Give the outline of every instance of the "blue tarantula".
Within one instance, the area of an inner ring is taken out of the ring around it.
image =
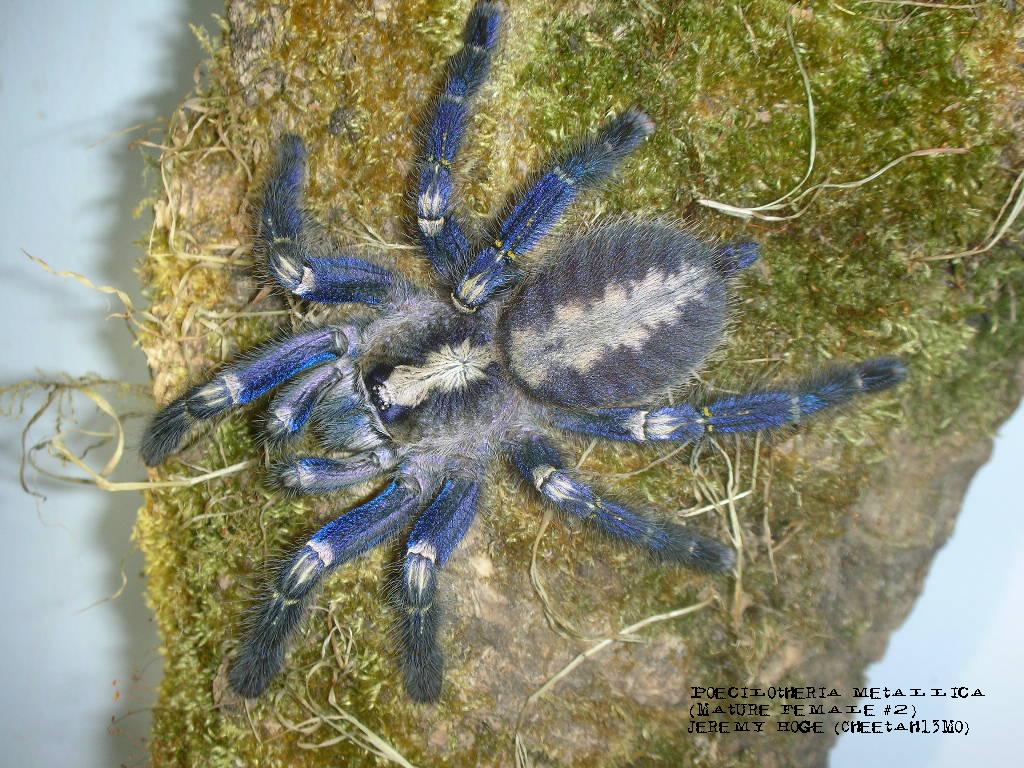
[[[256,242],[278,284],[302,299],[325,304],[359,303],[379,310],[363,319],[310,329],[266,347],[174,400],[155,416],[141,444],[146,464],[157,465],[181,446],[191,429],[284,385],[270,403],[266,430],[272,443],[284,443],[312,423],[331,457],[291,457],[273,470],[280,487],[298,494],[323,494],[387,474],[390,483],[378,495],[319,529],[285,564],[256,608],[228,679],[241,696],[258,697],[283,666],[287,643],[327,574],[411,526],[398,596],[402,666],[407,693],[416,701],[437,701],[443,685],[438,575],[474,521],[486,469],[498,455],[506,455],[528,483],[560,510],[663,561],[719,573],[734,567],[734,550],[687,527],[653,519],[599,495],[570,469],[548,435],[557,430],[626,442],[695,441],[706,435],[776,429],[798,424],[814,413],[900,382],[905,370],[896,359],[878,359],[829,370],[792,387],[750,392],[700,404],[648,405],[690,378],[724,334],[729,280],[759,257],[754,243],[713,245],[664,222],[622,220],[563,237],[529,271],[524,262],[580,194],[606,178],[654,129],[642,111],[629,109],[554,159],[499,219],[488,242],[474,246],[453,210],[455,164],[471,110],[497,44],[502,6],[483,0],[470,13],[461,50],[448,61],[443,91],[434,103],[418,166],[417,226],[420,243],[439,277],[439,287],[417,286],[384,267],[334,252],[301,205],[306,150],[298,137],[284,137],[262,199]]]

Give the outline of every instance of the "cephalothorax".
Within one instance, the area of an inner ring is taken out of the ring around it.
[[[332,304],[356,302],[378,309],[371,317],[308,330],[268,346],[176,399],[156,415],[145,436],[141,453],[154,466],[178,449],[193,426],[254,400],[287,382],[269,402],[268,438],[283,444],[311,423],[330,457],[291,457],[273,470],[281,487],[298,494],[326,493],[381,476],[390,479],[382,493],[319,529],[282,568],[259,605],[228,676],[236,691],[248,697],[260,695],[283,665],[287,642],[323,579],[339,566],[410,528],[399,596],[403,669],[407,691],[417,701],[435,701],[442,691],[443,663],[439,645],[438,570],[444,566],[473,522],[488,465],[506,455],[531,486],[564,512],[659,559],[711,571],[728,571],[735,563],[732,548],[675,523],[658,521],[601,496],[568,468],[549,435],[560,430],[627,442],[693,441],[713,432],[748,432],[792,426],[819,411],[895,384],[905,375],[900,362],[885,358],[828,370],[792,387],[751,392],[699,404],[657,404],[692,375],[723,335],[729,279],[758,259],[753,243],[709,245],[685,230],[657,221],[621,220],[563,236],[527,271],[527,258],[579,194],[608,176],[653,130],[653,122],[639,110],[627,110],[554,159],[496,223],[484,245],[472,243],[455,214],[453,169],[465,131],[471,103],[490,65],[502,12],[499,3],[482,1],[471,10],[461,50],[449,60],[443,91],[435,102],[419,161],[417,224],[420,244],[438,274],[437,286],[420,286],[365,260],[333,252],[300,206],[306,153],[298,137],[284,136],[264,193],[256,241],[278,283],[303,300]]]

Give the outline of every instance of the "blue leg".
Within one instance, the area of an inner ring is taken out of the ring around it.
[[[732,275],[753,265],[760,258],[760,247],[756,242],[748,241],[734,241],[722,245],[715,250],[721,265],[723,274]]]
[[[353,378],[355,374],[351,362],[345,358],[341,358],[331,364],[318,367],[304,373],[282,388],[275,394],[268,407],[265,432],[270,442],[276,444],[285,442],[297,436],[310,420],[315,406],[327,392],[345,378]]]
[[[702,407],[687,403],[650,410],[635,408],[612,408],[583,411],[555,410],[553,422],[556,426],[574,432],[627,442],[664,441],[690,442],[710,433],[754,432],[795,426],[821,410],[846,404],[856,396],[884,390],[902,381],[906,375],[905,365],[893,358],[877,358],[855,365],[834,367],[791,388],[751,392],[714,401]]]
[[[399,596],[400,624],[400,640],[402,648],[402,663],[407,692],[415,702],[434,702],[440,697],[444,671],[443,655],[437,639],[441,618],[441,605],[438,599],[437,575],[468,531],[476,514],[480,487],[477,483],[448,479],[429,508],[420,517],[410,535]]]
[[[270,272],[285,289],[304,299],[329,304],[353,302],[376,306],[387,298],[396,280],[395,276],[388,270],[357,258],[341,256],[329,257],[323,253],[325,240],[321,233],[311,236],[309,231],[319,229],[302,210],[302,194],[306,154],[302,140],[296,135],[286,135],[281,141],[275,166],[265,188],[257,240],[257,248],[265,252]]]
[[[362,383],[357,376],[344,378],[318,400],[313,409],[312,417],[324,448],[334,451],[360,452],[375,451],[391,445],[390,438],[375,409],[370,403]]]
[[[396,534],[414,514],[419,504],[418,494],[398,482],[394,482],[377,497],[343,515],[319,530],[280,571],[268,593],[252,614],[248,632],[229,670],[229,681],[236,692],[248,698],[259,696],[282,667],[289,639],[302,622],[308,606],[325,576],[341,565],[372,549]]]
[[[453,167],[466,132],[472,102],[489,70],[493,51],[497,44],[502,9],[497,3],[484,1],[476,4],[466,23],[463,48],[447,62],[444,90],[436,101],[426,134],[420,166],[417,205],[417,223],[422,243],[433,266],[446,281],[454,283],[460,270],[465,268],[469,252],[469,242],[452,209],[454,194]]]
[[[502,220],[494,243],[479,252],[459,284],[454,297],[463,311],[474,311],[498,291],[522,279],[519,259],[533,248],[542,237],[550,231],[581,192],[607,178],[623,160],[653,132],[653,123],[647,115],[637,109],[630,109],[605,124],[596,135],[583,141],[574,149],[566,153],[532,185]]]
[[[528,435],[512,447],[513,460],[517,469],[540,493],[562,510],[591,523],[610,536],[645,549],[661,561],[672,562],[707,571],[727,571],[734,566],[735,552],[728,546],[673,523],[654,521],[618,504],[603,499],[566,467],[554,447],[540,435]]]
[[[308,457],[292,458],[280,464],[272,471],[277,483],[282,489],[297,495],[313,495],[333,492],[377,477],[394,466],[396,457],[394,451],[388,446],[382,446],[374,450],[360,453],[339,460],[320,457]]]
[[[143,436],[141,448],[142,457],[148,466],[156,466],[177,450],[191,428],[197,423],[214,418],[234,408],[248,403],[303,371],[327,361],[338,359],[348,349],[348,338],[340,328],[324,327],[292,337],[256,352],[250,360],[228,367],[207,384],[195,387],[163,408],[152,420]]]

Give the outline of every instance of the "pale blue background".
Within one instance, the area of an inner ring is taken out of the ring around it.
[[[967,720],[972,730],[967,737],[898,734],[844,736],[832,754],[832,768],[861,768],[865,766],[934,766],[938,768],[1020,764],[1020,738],[1024,713],[1024,520],[1020,486],[1024,469],[1024,409],[1019,409],[1001,430],[991,462],[979,471],[970,487],[953,537],[937,557],[927,579],[924,592],[905,624],[894,634],[884,659],[869,670],[868,686],[918,688],[962,686],[982,689],[986,697],[963,700],[939,699],[906,699],[898,703],[916,703],[920,717]]]
[[[152,186],[143,182],[143,161],[126,136],[107,138],[113,133],[169,114],[192,87],[192,73],[202,54],[187,24],[193,20],[214,26],[211,12],[224,12],[220,0],[0,1],[0,310],[4,317],[0,384],[48,373],[96,374],[140,383],[148,381],[148,369],[121,321],[103,319],[119,307],[76,283],[47,275],[20,252],[22,248],[60,268],[74,270],[138,293],[133,267],[142,253],[134,243],[148,231],[148,220],[132,220],[131,212]],[[160,664],[155,629],[142,597],[141,559],[130,541],[131,526],[142,497],[136,493],[114,495],[61,485],[43,486],[50,499],[40,507],[20,491],[17,476],[21,422],[0,419],[0,600],[3,608],[0,640],[0,767],[147,765],[145,742]],[[123,563],[129,582],[123,597],[80,613],[83,608],[116,592]],[[145,476],[136,462],[135,479]]]
[[[146,2],[0,2],[0,256],[4,269],[0,292],[4,323],[1,383],[9,383],[45,372],[95,373],[141,383],[149,376],[122,323],[102,319],[114,305],[77,284],[45,275],[19,252],[23,248],[53,264],[138,293],[132,269],[141,252],[133,243],[148,230],[148,220],[134,221],[130,212],[149,189],[142,179],[142,161],[123,136],[92,146],[114,132],[167,115],[189,90],[200,52],[186,22],[206,22],[223,7],[215,0],[150,0]],[[140,497],[50,485],[48,502],[40,507],[17,487],[19,422],[0,421],[2,535],[0,561],[4,625],[0,635],[0,766],[140,766],[147,762],[144,744],[159,666],[156,635],[142,598],[141,561],[128,538]],[[1024,419],[1019,412],[997,447],[996,459],[976,480],[952,544],[940,554],[921,603],[893,642],[886,659],[872,670],[876,685],[967,685],[984,688],[989,698],[928,716],[970,718],[974,731],[971,737],[850,737],[842,740],[832,762],[836,766],[1004,764],[1016,750],[1022,714],[1021,596],[1024,592],[1024,521],[1018,499],[1024,443]],[[129,581],[125,594],[116,601],[78,612],[117,590],[123,561]],[[112,718],[125,717],[109,730]]]

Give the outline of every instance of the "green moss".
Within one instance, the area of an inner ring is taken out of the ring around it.
[[[806,371],[822,359],[901,354],[912,367],[909,384],[859,411],[815,426],[797,442],[761,448],[757,492],[737,503],[745,542],[744,611],[721,584],[722,603],[703,618],[657,629],[684,638],[692,675],[745,681],[790,634],[821,635],[813,613],[815,580],[793,562],[813,562],[815,548],[847,528],[846,513],[887,449],[886,435],[898,424],[917,437],[991,432],[1016,397],[1010,374],[1024,347],[1015,299],[1024,293],[1024,269],[1008,245],[966,261],[926,262],[921,259],[980,242],[1013,182],[1003,167],[1020,133],[1007,119],[1009,94],[1021,92],[1008,14],[993,6],[977,14],[878,7],[852,15],[823,2],[798,11],[787,3],[514,2],[505,50],[485,91],[465,155],[467,207],[490,214],[550,149],[614,111],[639,102],[655,117],[659,131],[609,190],[580,204],[577,219],[626,211],[688,219],[716,235],[754,237],[763,244],[764,264],[739,287],[734,337],[703,378],[728,386]],[[213,47],[199,95],[174,120],[161,161],[168,182],[143,275],[161,328],[142,337],[163,398],[209,364],[270,337],[283,316],[222,315],[289,308],[273,298],[248,306],[257,291],[248,259],[245,196],[252,193],[276,135],[287,128],[305,135],[311,146],[309,206],[345,238],[373,229],[390,242],[406,242],[402,222],[416,126],[445,56],[454,51],[467,4],[405,0],[351,8],[323,0],[303,0],[282,13],[266,2],[237,7],[236,23],[276,20],[253,64],[233,60],[230,46]],[[155,720],[153,755],[156,765],[371,765],[376,759],[347,741],[317,752],[301,745],[337,735],[327,729],[303,738],[280,725],[310,717],[296,696],[325,708],[330,690],[339,704],[390,740],[411,760],[436,764],[424,732],[498,706],[453,662],[451,699],[432,714],[410,707],[398,690],[379,584],[384,554],[369,557],[330,580],[324,606],[293,653],[278,694],[241,713],[218,698],[223,664],[264,562],[360,494],[313,502],[290,502],[265,490],[258,469],[204,485],[151,493],[138,525],[156,614],[165,643],[165,676]],[[574,621],[600,632],[692,601],[709,580],[640,564],[628,582],[609,575],[600,594],[592,591],[594,573],[623,571],[630,555],[563,530],[551,530],[539,550],[550,592]],[[595,680],[600,697],[568,695],[539,709],[600,733],[617,733],[607,753],[581,751],[573,763],[712,764],[702,742],[680,740],[678,717],[637,704],[606,681]],[[777,198],[797,183],[807,163],[808,124],[803,85],[785,32],[788,12],[812,83],[817,119],[816,181],[859,179],[911,149],[964,146],[969,154],[911,159],[860,190],[823,192],[802,217],[785,223],[740,222],[696,205],[704,197],[748,206]],[[498,472],[477,546],[491,554],[501,584],[522,581],[536,529],[539,507]],[[666,512],[705,504],[700,480],[724,493],[726,461],[707,449],[692,468],[684,455],[615,485]],[[162,475],[221,467],[262,455],[249,420],[234,418]],[[508,764],[512,722],[499,712],[464,737],[441,733],[454,765]],[[630,471],[651,461],[648,449],[601,445],[585,466],[598,474]],[[799,530],[777,584],[759,536],[766,510],[775,532]],[[749,485],[754,445],[722,443]],[[549,726],[534,720],[530,744],[560,762]],[[411,252],[392,251],[403,270],[427,274]],[[725,532],[729,520],[713,512],[702,527]],[[342,115],[343,131],[330,133],[331,114]],[[643,724],[636,733],[620,733],[623,720]]]

